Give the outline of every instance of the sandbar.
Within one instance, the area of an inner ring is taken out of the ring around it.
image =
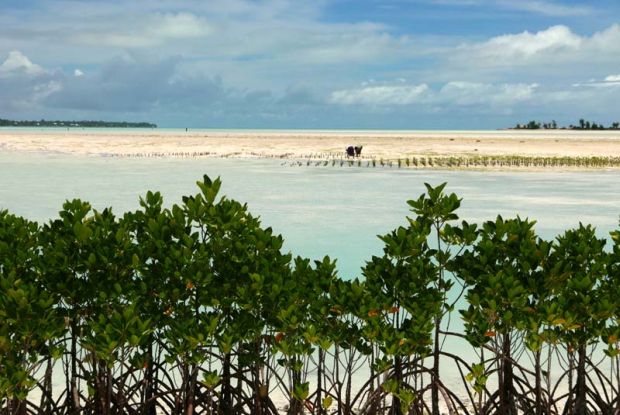
[[[345,148],[350,145],[363,146],[362,159],[395,159],[422,156],[437,157],[502,156],[555,157],[620,157],[620,131],[525,130],[469,131],[386,131],[242,130],[223,131],[199,130],[104,130],[73,129],[68,131],[56,129],[34,131],[30,129],[0,129],[0,151],[46,152],[93,156],[113,156],[136,157],[156,156],[167,157],[257,157],[294,159],[343,157]]]

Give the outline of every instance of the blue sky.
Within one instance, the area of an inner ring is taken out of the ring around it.
[[[3,0],[0,4],[0,118],[146,120],[165,127],[274,128],[495,129],[534,119],[570,124],[583,117],[605,123],[620,120],[620,4],[617,0],[590,1],[546,0],[210,0],[113,0],[104,2],[91,0]]]

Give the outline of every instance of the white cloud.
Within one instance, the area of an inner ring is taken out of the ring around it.
[[[356,89],[340,90],[332,92],[329,101],[332,103],[346,105],[354,105],[358,104],[365,105],[387,106],[392,105],[407,105],[423,101],[426,97],[429,87],[424,83],[419,85],[391,85],[365,86]]]
[[[603,80],[591,79],[587,82],[583,83],[577,83],[573,84],[573,87],[583,87],[606,88],[613,88],[620,87],[620,74],[618,75],[610,75],[604,78]]]
[[[586,38],[586,47],[595,52],[599,52],[605,57],[609,54],[620,53],[620,25],[616,23],[602,31],[594,33],[590,38]],[[617,55],[615,55],[616,59]]]
[[[0,76],[6,76],[22,74],[33,76],[44,74],[45,72],[40,66],[31,62],[29,58],[24,55],[19,51],[11,51],[5,61],[0,66]]]
[[[370,87],[363,85],[356,89],[344,90],[349,101],[343,102],[336,102],[331,94],[333,111],[338,114],[357,114],[351,118],[363,121],[381,118],[400,122],[404,119],[409,120],[409,124],[399,124],[407,128],[444,128],[446,124],[451,128],[463,128],[463,126],[488,128],[492,126],[499,128],[532,119],[550,120],[555,119],[566,125],[582,117],[606,123],[615,121],[616,115],[609,108],[614,108],[618,98],[618,90],[613,88],[574,87],[569,84],[555,86],[532,83],[494,83],[451,81],[438,86],[430,85],[425,93],[416,100],[406,105],[395,105],[397,101],[390,101],[385,97],[406,95],[406,91],[416,85],[391,84],[392,92],[372,101],[372,97],[379,94],[362,93]],[[353,99],[363,95],[363,99]]]
[[[466,82],[449,82],[441,88],[438,94],[438,100],[444,103],[448,103],[461,106],[480,105],[486,106],[501,105],[510,105],[531,100],[539,84],[490,84]]]
[[[212,31],[212,25],[202,18],[190,13],[154,13],[143,16],[137,21],[131,16],[122,16],[116,19],[100,21],[91,27],[79,27],[68,41],[79,44],[128,48],[143,48],[163,45],[169,42],[207,37]]]
[[[527,60],[538,57],[560,53],[577,51],[581,47],[584,40],[579,36],[575,34],[566,26],[559,25],[551,27],[546,30],[533,33],[526,31],[519,34],[512,34],[495,37],[483,43],[469,46],[464,46],[463,49],[474,54],[473,59],[482,59],[486,61],[495,61],[498,65],[505,64],[509,65],[520,59]]]
[[[190,13],[179,13],[175,14],[170,14],[156,15],[154,18],[155,22],[160,24],[156,31],[162,38],[177,39],[187,39],[203,37],[208,35],[211,33],[212,29],[211,25],[203,18],[198,17]]]
[[[454,127],[495,125],[499,127],[550,114],[546,117],[571,122],[585,115],[592,119],[609,122],[606,109],[614,107],[618,90],[613,88],[592,88],[589,84],[576,87],[553,88],[532,83],[501,83],[453,81],[441,84],[414,83],[397,78],[392,82],[369,81],[353,88],[338,88],[327,94],[318,93],[314,86],[299,85],[283,94],[267,89],[243,89],[227,86],[221,79],[202,77],[178,77],[175,67],[181,62],[178,58],[155,61],[126,56],[105,63],[101,69],[94,69],[86,76],[76,77],[74,72],[51,71],[41,68],[43,75],[33,76],[22,71],[9,78],[0,78],[0,112],[36,118],[42,117],[147,119],[161,123],[165,120],[173,120],[172,125],[206,119],[214,126],[271,127],[275,126],[325,128],[329,126],[368,128],[438,126]],[[592,82],[617,85],[618,75],[608,75]],[[483,124],[476,124],[476,119],[483,119]]]
[[[566,26],[560,25],[536,32],[525,31],[520,33],[497,36],[482,42],[463,44],[453,49],[444,49],[445,64],[434,72],[439,80],[447,81],[458,78],[474,82],[507,81],[511,83],[515,80],[528,83],[547,81],[554,83],[564,83],[569,85],[580,79],[586,79],[594,77],[600,78],[602,74],[616,70],[620,65],[620,25],[614,24],[603,30],[589,35],[579,35]]]
[[[56,71],[49,71],[34,63],[25,55],[20,51],[15,50],[9,53],[8,57],[0,66],[0,113],[8,113],[26,111],[28,112],[40,107],[45,99],[54,93],[62,90],[62,84],[60,81],[62,74]]]
[[[300,2],[296,0],[216,0],[202,1],[180,0],[173,2],[158,1],[106,2],[82,2],[51,0],[42,7],[29,11],[27,22],[0,14],[0,51],[4,38],[7,43],[19,44],[46,64],[61,66],[70,61],[82,65],[95,65],[119,55],[123,50],[157,57],[182,56],[188,59],[184,65],[209,76],[225,74],[234,82],[249,87],[258,82],[266,83],[272,88],[282,81],[282,74],[292,78],[291,83],[305,81],[314,67],[332,65],[331,73],[347,71],[351,64],[388,64],[408,59],[426,52],[421,42],[406,35],[393,33],[393,27],[374,21],[340,22],[322,18],[327,0]],[[45,45],[54,44],[53,51]]]
[[[342,105],[387,106],[400,106],[422,104],[430,104],[444,106],[485,106],[510,105],[531,100],[538,88],[538,84],[491,84],[454,81],[444,84],[440,89],[432,89],[426,84],[413,85],[400,83],[393,85],[363,85],[359,88],[333,91],[328,99],[330,103]]]
[[[74,75],[75,77],[79,77],[84,76],[84,72],[83,71],[79,69],[75,69],[74,71]]]

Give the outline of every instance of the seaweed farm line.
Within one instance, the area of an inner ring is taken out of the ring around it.
[[[420,156],[418,157],[391,159],[333,159],[318,161],[310,159],[293,161],[288,165],[295,166],[325,166],[370,167],[423,168],[455,169],[506,168],[514,169],[525,168],[584,168],[588,169],[603,168],[615,168],[620,167],[620,157],[556,157],[498,156],[451,157],[439,156]]]
[[[262,153],[256,153],[234,152],[222,155],[217,153],[205,152],[155,152],[151,153],[109,154],[104,156],[127,158],[164,158],[168,157],[191,158],[213,157],[220,158],[267,158],[288,160],[282,165],[301,166],[380,167],[415,168],[461,169],[500,168],[518,169],[541,168],[574,168],[583,169],[616,168],[620,167],[620,157],[587,156],[583,157],[555,156],[550,157],[532,156],[445,156],[427,155],[398,158],[378,158],[370,156],[364,156],[352,158],[332,153],[311,153],[300,157],[292,153],[273,155]]]

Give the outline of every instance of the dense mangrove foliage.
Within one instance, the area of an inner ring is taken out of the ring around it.
[[[537,237],[532,220],[498,217],[480,225],[458,222],[459,198],[440,185],[408,202],[412,212],[405,224],[381,236],[383,251],[366,262],[358,279],[339,278],[332,258],[313,260],[293,256],[283,250],[283,239],[249,213],[247,206],[219,195],[221,182],[206,177],[198,183],[200,192],[166,209],[160,193],[147,193],[137,210],[117,217],[110,208],[98,211],[82,200],[66,201],[58,217],[42,225],[0,210],[0,414],[38,414],[322,414],[354,415],[371,414],[502,414],[617,414],[620,409],[619,311],[620,295],[620,232],[601,240],[591,226],[581,225],[549,241]]]

